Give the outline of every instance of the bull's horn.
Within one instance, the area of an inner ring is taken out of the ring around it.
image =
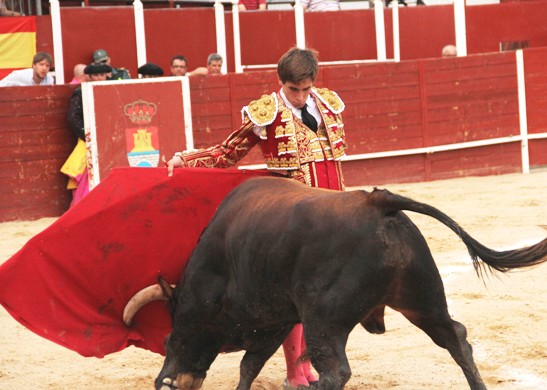
[[[147,287],[139,291],[129,300],[124,309],[123,314],[123,320],[126,325],[130,326],[134,316],[140,309],[147,304],[157,300],[167,300],[167,296],[163,292],[159,284],[155,284]]]

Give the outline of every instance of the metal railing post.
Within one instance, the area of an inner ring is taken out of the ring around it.
[[[384,4],[382,0],[374,0],[375,27],[376,33],[377,57],[378,61],[384,61],[387,59],[386,52],[385,26],[384,17]]]
[[[224,11],[224,6],[220,0],[215,0],[214,9],[215,7],[215,15],[216,37],[217,53],[221,55],[223,59],[222,64],[221,71],[222,75],[227,73],[227,63],[226,40],[225,30]]]
[[[400,62],[400,41],[399,18],[399,6],[395,4],[392,8],[393,38],[393,44],[394,62]]]
[[[56,84],[64,84],[64,72],[63,49],[61,26],[60,7],[59,0],[50,0],[50,9],[52,28],[53,42],[54,54],[55,72],[55,76]]]
[[[455,29],[457,56],[467,56],[466,30],[465,2],[465,0],[454,0],[454,9]]]
[[[295,16],[296,38],[296,46],[301,49],[306,49],[305,34],[304,10],[304,9],[300,2],[300,0],[296,0],[294,8]]]
[[[519,123],[521,140],[521,150],[522,172],[525,173],[530,173],[529,151],[528,142],[527,108],[526,100],[525,81],[524,63],[523,50],[519,48],[516,52],[517,84],[518,92]]]
[[[232,0],[232,12],[233,26],[234,48],[234,53],[235,73],[243,73],[243,69],[241,61],[241,49],[240,30],[238,0]]]
[[[146,39],[144,22],[144,18],[143,5],[141,0],[134,0],[133,5],[134,9],[135,31],[136,37],[137,58],[137,62],[139,67],[145,64],[147,60],[146,47]]]

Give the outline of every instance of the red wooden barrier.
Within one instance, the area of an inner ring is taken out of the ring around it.
[[[66,110],[73,86],[37,86],[35,87],[2,87],[0,96],[0,221],[19,220],[58,216],[66,210],[70,202],[70,195],[66,189],[67,180],[58,170],[76,143],[76,139],[67,131]]]
[[[345,120],[349,157],[362,154],[412,149],[520,135],[515,52],[507,52],[456,58],[322,67],[316,85],[335,89],[346,103]],[[68,206],[69,196],[65,188],[66,178],[58,171],[76,142],[66,128],[66,109],[72,86],[63,85],[48,87],[2,87],[0,100],[0,221],[60,215]],[[487,175],[521,171],[521,151],[520,142],[507,143],[431,153],[422,151],[414,154],[343,162],[347,185],[377,185],[396,182],[423,181],[470,175]],[[206,147],[223,139],[241,123],[240,108],[252,100],[279,88],[274,70],[190,79],[195,143],[197,147]],[[547,48],[524,50],[529,133],[539,135],[546,133],[547,123],[545,88],[547,84],[547,69],[542,66],[547,58]],[[535,166],[547,164],[547,139],[530,139],[530,165]],[[257,151],[242,161],[242,165],[262,163]]]

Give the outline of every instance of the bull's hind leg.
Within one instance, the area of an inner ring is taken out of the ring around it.
[[[435,343],[441,347],[447,349],[453,358],[462,370],[466,378],[471,389],[476,390],[485,390],[486,388],[482,380],[473,358],[471,345],[467,341],[467,332],[464,325],[451,319],[447,311],[433,315],[425,315],[421,313],[402,311],[403,315],[409,319],[412,323],[428,334]]]
[[[448,350],[465,375],[471,390],[481,390],[485,387],[474,361],[470,344],[466,341],[466,330],[463,325],[451,319],[449,314],[442,280],[427,244],[422,235],[406,216],[401,213],[398,217],[399,224],[391,224],[387,231],[390,238],[396,245],[392,245],[389,256],[396,259],[400,259],[400,265],[392,284],[396,288],[389,298],[387,305],[399,311],[415,325],[424,331],[438,345]]]
[[[424,331],[437,345],[448,350],[465,375],[471,389],[476,390],[486,389],[474,361],[472,354],[472,349],[466,338],[467,334],[465,327],[461,324],[451,319],[447,306],[443,283],[428,248],[424,246],[421,251],[417,251],[417,258],[398,281],[399,285],[399,294],[392,296],[391,301],[388,305],[402,313],[410,322]]]
[[[409,321],[422,330],[439,346],[448,350],[451,355],[462,370],[471,389],[476,390],[486,389],[472,356],[472,349],[466,338],[467,334],[466,329],[462,324],[451,319],[447,306],[444,290],[440,276],[435,268],[430,268],[427,273],[419,272],[404,280],[411,282],[403,286],[400,290],[406,292],[395,299],[396,303],[388,305],[401,312]]]

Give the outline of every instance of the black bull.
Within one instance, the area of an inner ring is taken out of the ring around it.
[[[303,324],[308,356],[320,376],[318,389],[343,389],[351,374],[345,351],[348,335],[359,322],[371,332],[384,332],[383,309],[388,306],[402,313],[409,321],[429,335],[436,344],[448,350],[465,375],[471,389],[485,388],[472,356],[472,350],[466,339],[466,328],[449,316],[442,280],[424,237],[402,210],[412,211],[433,217],[452,229],[466,245],[478,273],[489,268],[504,272],[510,269],[532,266],[547,261],[547,239],[527,248],[498,252],[485,247],[470,236],[452,219],[434,207],[382,190],[340,192],[311,188],[291,180],[276,178],[257,178],[245,182],[228,195],[203,233],[175,290],[160,278],[161,291],[171,304],[173,328],[166,345],[166,359],[156,382],[156,388],[199,389],[210,366],[220,352],[232,347],[246,351],[241,363],[239,389],[249,389],[265,363],[277,350],[293,326],[299,322]],[[157,295],[141,301],[138,295],[128,307],[125,320],[129,324],[136,309]]]

